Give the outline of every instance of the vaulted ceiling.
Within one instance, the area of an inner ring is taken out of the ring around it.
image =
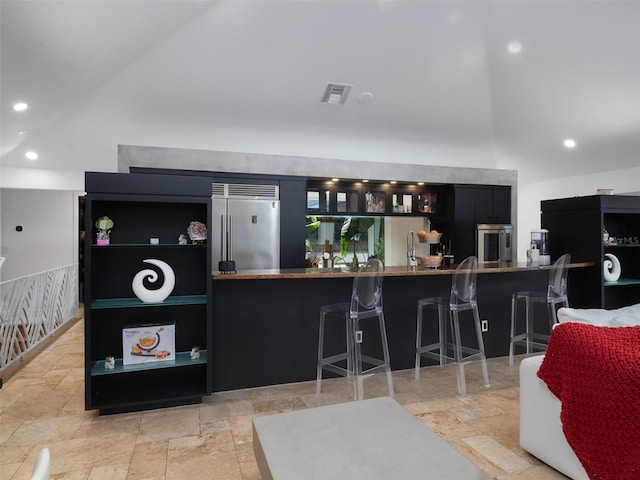
[[[640,166],[640,1],[423,1],[419,0],[111,1],[0,1],[1,38],[1,166],[114,170],[117,143],[224,150],[220,132],[287,132],[322,143],[337,140],[408,145],[464,150],[466,166],[518,169],[521,181],[536,181]],[[344,106],[325,105],[319,102],[329,81],[353,85]],[[447,154],[421,159],[427,164],[448,165]],[[304,147],[281,145],[281,153],[304,155]],[[12,105],[21,99],[30,105],[24,112],[13,112]],[[31,163],[23,157],[27,150],[37,150],[39,159]],[[566,137],[578,142],[572,151],[562,147]],[[261,149],[247,138],[247,151]]]

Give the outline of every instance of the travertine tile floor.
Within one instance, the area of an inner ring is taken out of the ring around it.
[[[51,479],[92,480],[146,479],[153,480],[193,479],[251,480],[260,478],[252,448],[252,417],[352,400],[351,388],[344,378],[328,380],[323,383],[323,394],[315,396],[315,382],[310,382],[213,394],[200,405],[100,417],[93,411],[84,411],[83,352],[83,322],[79,321],[32,361],[6,382],[0,392],[0,477],[4,480],[28,479],[37,454],[45,446],[51,450]],[[486,389],[481,385],[479,365],[467,365],[468,396],[457,396],[455,371],[452,366],[423,368],[421,381],[414,381],[412,371],[394,372],[396,400],[493,478],[502,480],[519,479],[541,480],[566,478],[520,449],[518,445],[518,408],[519,396],[517,367],[509,368],[505,357],[489,360],[491,387]],[[370,378],[365,381],[365,396],[370,397],[387,395],[383,378]]]

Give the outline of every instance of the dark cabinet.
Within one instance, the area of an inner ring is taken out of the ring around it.
[[[507,224],[511,223],[511,191],[510,187],[501,187],[483,186],[481,187],[461,187],[456,189],[456,202],[460,196],[460,200],[470,207],[472,205],[473,216],[475,224],[487,223],[488,224]]]
[[[541,227],[549,230],[550,248],[554,259],[564,253],[571,253],[573,262],[594,262],[595,266],[581,271],[579,275],[570,275],[568,284],[570,305],[579,308],[604,308],[611,309],[633,304],[640,303],[640,197],[634,196],[606,195],[589,196],[541,201]],[[605,277],[604,260],[610,260],[611,256],[615,257],[615,262],[620,264],[620,276],[614,282]]]
[[[453,212],[451,216],[451,221],[453,225],[453,252],[457,261],[476,254],[476,225],[481,223],[498,224],[511,224],[511,187],[501,186],[453,185],[452,190]]]
[[[85,409],[99,409],[101,413],[113,413],[201,402],[203,396],[211,393],[211,373],[209,357],[211,330],[209,319],[211,312],[211,275],[210,230],[196,242],[189,240],[188,231],[191,221],[208,225],[211,214],[211,200],[203,183],[202,196],[193,195],[201,182],[195,181],[187,182],[189,189],[180,189],[180,177],[159,175],[87,173],[85,209]],[[133,287],[136,277],[144,290],[155,291],[168,283],[174,285],[167,298],[142,300]],[[106,215],[113,221],[108,243],[104,240],[97,244],[95,221]],[[132,339],[127,337],[133,328],[148,333],[158,342],[146,344],[146,333]],[[107,368],[107,357],[114,357],[114,368]],[[179,235],[185,235],[187,243],[179,242]],[[191,355],[193,347],[198,347],[199,354]]]

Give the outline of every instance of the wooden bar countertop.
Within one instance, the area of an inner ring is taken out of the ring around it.
[[[237,280],[284,279],[353,278],[357,272],[344,268],[309,268],[305,269],[277,269],[255,270],[241,270],[236,273],[225,273],[215,272],[212,276],[214,280]],[[491,262],[478,265],[478,274],[505,273],[531,271],[550,270],[552,265],[545,265],[505,262]],[[421,267],[410,269],[405,266],[392,266],[384,268],[383,276],[390,277],[424,276],[437,275],[450,275],[454,272],[457,265],[443,266],[437,268]],[[594,262],[582,262],[578,263],[570,263],[567,268],[578,268],[594,266]]]

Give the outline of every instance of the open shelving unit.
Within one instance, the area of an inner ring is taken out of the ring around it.
[[[591,270],[569,278],[569,302],[571,306],[582,308],[601,308],[612,309],[640,302],[640,196],[604,195],[591,196],[542,201],[542,227],[550,230],[550,244],[552,257],[556,258],[563,253],[568,252],[572,254],[572,261],[592,261],[595,265]],[[603,262],[607,253],[617,257],[621,265],[621,277],[616,281],[605,281]],[[610,239],[605,242],[604,235],[606,229]]]
[[[605,211],[603,215],[603,229],[612,230],[609,234],[612,241],[603,244],[603,256],[610,253],[619,259],[621,266],[621,277],[616,281],[603,281],[603,295],[605,307],[631,304],[640,302],[640,213],[631,213],[615,211],[611,212]]]
[[[101,415],[202,402],[202,397],[211,393],[210,345],[211,341],[211,273],[210,231],[206,243],[181,245],[177,243],[179,234],[186,234],[190,221],[198,221],[208,225],[211,214],[211,197],[193,195],[190,190],[176,187],[176,176],[141,174],[113,174],[87,173],[85,209],[85,360],[85,409],[99,409]],[[149,326],[168,323],[175,325],[173,360],[154,359],[145,363],[123,364],[123,328]],[[137,298],[132,289],[132,279],[142,269],[156,270],[159,276],[157,283],[146,283],[151,291],[164,281],[162,272],[143,260],[158,259],[169,265],[175,273],[175,288],[163,302],[146,303]],[[109,245],[96,245],[95,219],[107,215],[114,221]],[[115,369],[104,368],[107,355],[115,358]],[[201,350],[199,358],[191,359],[190,352],[195,345]],[[150,237],[160,238],[160,244],[150,244]],[[165,192],[161,194],[144,192]]]

